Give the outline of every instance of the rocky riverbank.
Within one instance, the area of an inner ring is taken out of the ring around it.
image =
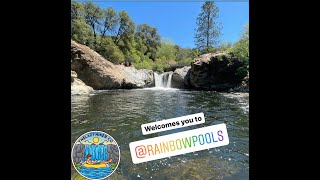
[[[77,73],[73,71],[71,71],[71,94],[80,95],[85,94],[89,94],[93,92],[94,91],[92,87],[88,86],[81,80],[77,78]]]
[[[151,87],[155,87],[155,79],[153,70],[142,69],[138,70],[132,66],[128,67],[123,65],[115,65],[88,47],[71,40],[71,91],[72,94],[90,94],[93,90],[116,89],[127,89]],[[209,90],[227,92],[249,92],[249,76],[238,72],[239,68],[244,65],[242,61],[225,52],[213,54],[213,53],[204,54],[194,60],[190,66],[181,67],[177,66],[167,69],[172,75],[170,82],[172,88],[203,90]]]
[[[245,64],[237,58],[233,58],[230,54],[224,53],[218,53],[214,54],[209,52],[209,54],[205,54],[195,59],[191,65],[190,74],[190,82],[191,88],[202,90],[228,91],[231,89],[241,86],[243,80],[246,74],[239,73],[239,69]]]
[[[190,72],[191,67],[190,66],[186,66],[184,67],[175,69],[172,75],[172,79],[171,86],[173,88],[186,89],[190,88]]]
[[[96,52],[84,45],[82,45],[71,40],[71,70],[77,73],[78,78],[82,80],[84,84],[85,84],[91,87],[95,90],[110,89],[125,89],[138,88],[151,87],[153,84],[153,73],[151,70],[141,69],[143,70],[138,70],[133,67],[126,67],[122,65],[115,65],[109,61],[104,58]]]
[[[209,90],[227,92],[249,92],[249,77],[244,74],[239,73],[238,69],[245,64],[240,60],[232,57],[229,53],[222,53],[213,54],[213,53],[204,54],[197,58],[192,62],[190,66],[175,69],[172,76],[172,84],[171,82],[173,88],[189,89],[204,90]]]

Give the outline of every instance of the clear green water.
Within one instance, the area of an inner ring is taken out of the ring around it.
[[[73,143],[79,136],[88,131],[95,130],[103,131],[113,136],[119,145],[121,152],[121,160],[116,172],[111,175],[108,179],[216,179],[249,179],[249,118],[248,114],[249,98],[249,94],[239,94],[219,93],[207,91],[158,90],[146,89],[140,89],[138,90],[125,90],[101,91],[89,96],[72,96],[71,99],[72,114],[71,112],[72,136],[71,143]],[[148,162],[140,164],[133,164],[131,158],[129,150],[129,143],[133,141],[159,136],[191,129],[212,125],[221,123],[226,123],[230,141],[228,146],[220,147]],[[203,124],[183,128],[144,136],[141,132],[141,124],[195,113],[204,112],[206,122]],[[72,179],[85,179],[77,173],[71,164],[72,172]]]

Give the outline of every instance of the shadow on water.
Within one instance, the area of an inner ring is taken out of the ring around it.
[[[139,90],[125,90],[103,91],[99,92],[92,96],[72,96],[72,116],[71,120],[72,126],[72,144],[79,136],[88,131],[94,130],[98,130],[106,132],[115,138],[120,147],[121,153],[121,158],[119,166],[114,174],[107,179],[220,179],[249,179],[249,121],[248,113],[246,108],[249,104],[249,96],[240,94],[236,95],[206,91],[155,90],[141,89]],[[133,164],[129,150],[129,143],[134,141],[212,125],[226,122],[230,141],[230,145],[211,149],[139,164]],[[143,136],[141,132],[141,124],[167,119],[200,112],[204,113],[206,122],[202,124]],[[72,179],[78,179],[82,178],[72,167]]]

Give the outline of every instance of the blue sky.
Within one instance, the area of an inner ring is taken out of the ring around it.
[[[201,11],[201,7],[204,2],[94,2],[103,7],[107,7],[112,6],[116,11],[125,10],[137,25],[138,24],[146,23],[157,28],[161,37],[172,39],[177,44],[183,47],[190,48],[194,48],[194,30],[196,27],[196,18]],[[223,26],[221,39],[222,41],[233,42],[237,41],[240,36],[240,33],[244,25],[249,22],[249,6],[248,2],[241,2],[215,2],[219,8],[219,12],[220,16],[218,20]]]

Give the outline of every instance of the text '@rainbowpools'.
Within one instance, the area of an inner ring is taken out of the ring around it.
[[[134,164],[140,163],[177,155],[193,152],[216,147],[227,145],[229,144],[229,140],[227,131],[225,123],[216,125],[181,132],[138,141],[133,142],[129,143],[132,160]]]

